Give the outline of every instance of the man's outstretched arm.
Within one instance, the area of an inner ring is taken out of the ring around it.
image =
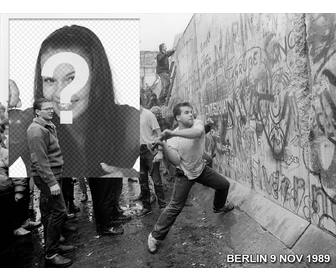
[[[204,131],[204,127],[203,123],[199,120],[197,120],[194,125],[193,127],[179,130],[174,130],[174,131],[167,129],[163,131],[161,135],[161,139],[168,139],[172,137],[176,137],[177,136],[190,139],[199,138],[203,135]]]

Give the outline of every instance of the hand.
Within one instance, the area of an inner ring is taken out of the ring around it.
[[[17,202],[21,199],[23,198],[23,194],[21,193],[15,193],[14,200],[15,198],[15,202]]]
[[[158,138],[154,141],[153,146],[155,146],[156,149],[158,145],[161,146],[163,146],[164,143],[163,142],[160,138],[161,136],[161,133],[159,137],[159,138]]]
[[[168,129],[166,129],[160,134],[159,139],[161,140],[165,140],[171,138],[173,135],[173,131]]]
[[[163,160],[163,155],[162,151],[158,151],[153,160],[153,162],[158,162]]]
[[[56,184],[50,187],[51,195],[55,196],[60,194],[61,193],[61,189],[59,185],[60,184]]]

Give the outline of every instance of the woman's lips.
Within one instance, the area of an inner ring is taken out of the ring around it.
[[[79,98],[75,99],[72,99],[70,103],[60,103],[59,99],[58,101],[53,101],[55,102],[58,109],[61,110],[72,110],[75,105],[79,100]]]

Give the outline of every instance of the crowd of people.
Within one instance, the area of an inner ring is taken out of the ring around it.
[[[119,170],[132,169],[136,160],[140,155],[140,173],[138,178],[129,180],[140,181],[140,194],[138,198],[142,203],[142,210],[135,215],[140,218],[152,214],[151,181],[161,214],[148,237],[147,244],[149,252],[155,253],[185,205],[192,185],[197,182],[215,189],[213,208],[215,213],[227,213],[234,207],[226,201],[230,184],[225,178],[212,169],[204,158],[204,140],[208,127],[195,117],[192,105],[186,102],[177,104],[173,110],[171,119],[162,118],[160,105],[165,104],[169,85],[169,58],[175,51],[167,51],[164,44],[160,45],[157,60],[159,75],[163,84],[159,99],[152,95],[149,103],[142,91],[140,95],[140,110],[115,104],[114,100],[111,71],[104,49],[98,37],[89,29],[79,26],[66,26],[55,31],[44,40],[41,46],[36,65],[34,102],[33,107],[24,111],[18,110],[19,98],[19,91],[14,81],[10,81],[10,94],[8,110],[0,105],[1,135],[0,190],[4,201],[11,205],[13,216],[10,222],[10,230],[13,235],[22,236],[29,234],[32,229],[43,225],[46,265],[56,267],[69,267],[73,261],[63,254],[76,249],[67,242],[65,232],[72,232],[77,230],[71,221],[81,209],[74,203],[74,189],[75,181],[81,188],[83,196],[81,200],[84,204],[88,199],[88,185],[91,191],[97,235],[120,235],[124,233],[122,224],[133,218],[124,214],[119,204],[125,174]],[[55,70],[54,77],[43,77],[41,73],[43,64],[51,56],[66,51],[70,51],[83,57],[90,67],[90,77],[86,86],[73,99],[73,125],[60,125],[60,92],[74,77],[74,72],[69,65],[60,66]],[[21,157],[27,168],[27,177],[15,178],[9,176],[8,167]],[[41,222],[28,210],[32,208],[32,191],[35,186],[40,192],[40,202]],[[168,174],[174,178],[174,187],[170,203],[166,198],[162,181],[162,173]],[[105,166],[114,167],[119,171],[114,174],[107,174]],[[11,154],[8,153],[9,139],[11,144]],[[85,111],[94,113],[84,115]],[[12,132],[8,133],[10,123]],[[16,119],[22,120],[16,125]]]

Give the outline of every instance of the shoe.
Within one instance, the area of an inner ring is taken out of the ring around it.
[[[76,215],[73,213],[67,213],[67,219],[70,220],[76,218]]]
[[[56,254],[50,258],[46,257],[45,260],[46,266],[57,267],[68,267],[72,265],[72,260],[62,256],[63,255]]]
[[[117,205],[116,208],[119,214],[123,214],[123,211],[119,205]]]
[[[234,205],[232,203],[228,202],[227,202],[224,207],[223,207],[219,209],[213,208],[213,212],[216,213],[226,213],[232,211],[234,209]]]
[[[81,199],[82,204],[83,203],[88,201],[88,195],[87,194],[83,194],[82,198]]]
[[[112,227],[104,229],[100,232],[100,235],[122,235],[124,233],[124,229],[120,226],[112,226]]]
[[[151,209],[143,208],[137,215],[137,217],[143,217],[148,215],[152,213],[152,210]]]
[[[29,219],[28,218],[22,226],[22,228],[29,230],[32,230],[37,228],[41,226],[42,225],[41,221],[32,221]]]
[[[152,235],[152,233],[150,233],[148,237],[147,247],[150,253],[155,254],[158,249],[159,244],[159,240],[155,239]]]
[[[15,229],[13,233],[15,236],[24,236],[29,234],[31,232],[27,230],[22,227]]]
[[[59,251],[62,253],[66,253],[71,252],[75,250],[75,246],[71,245],[66,245],[60,244],[58,247]]]

